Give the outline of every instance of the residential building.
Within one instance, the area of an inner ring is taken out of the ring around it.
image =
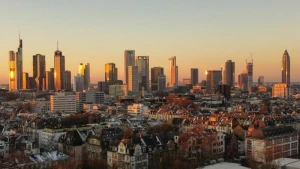
[[[207,93],[211,94],[215,94],[219,90],[219,86],[222,80],[222,74],[221,70],[210,70],[206,72],[206,84],[207,88],[206,86]]]
[[[272,97],[277,97],[282,98],[289,99],[291,94],[290,89],[287,85],[286,83],[283,83],[279,84],[274,84],[273,88],[272,89]]]
[[[285,83],[287,87],[290,87],[290,57],[286,49],[285,51],[282,58],[282,83]]]
[[[37,55],[33,55],[33,78],[35,79],[36,85],[38,91],[42,91],[44,87],[43,85],[43,81],[46,75],[46,65],[45,56],[40,54],[35,54]]]
[[[90,64],[88,63],[86,64],[80,63],[79,68],[79,73],[77,73],[83,77],[83,88],[84,90],[88,90],[90,86]]]
[[[54,129],[46,128],[41,132],[40,133],[40,139],[41,137],[40,144],[40,148],[43,148],[49,151],[52,151],[57,150],[58,146],[58,142],[60,137],[65,134],[66,134],[66,130],[65,132],[64,129]]]
[[[127,86],[128,85],[109,85],[109,95],[115,96],[116,97],[123,96],[127,96],[128,91]]]
[[[128,80],[128,67],[131,66],[135,66],[135,50],[125,50],[124,53],[124,74],[125,82],[128,86],[129,81]]]
[[[72,95],[72,94],[69,95],[65,93],[61,92],[56,92],[55,94],[50,96],[50,110],[53,112],[60,112],[69,114],[70,113],[75,113],[76,111],[76,95]]]
[[[151,90],[154,91],[158,91],[158,78],[160,74],[164,74],[164,68],[162,67],[155,67],[151,68]]]
[[[136,66],[128,66],[128,91],[135,92],[139,91],[139,87],[138,74],[138,67]]]
[[[191,68],[191,76],[190,80],[191,78],[191,83],[193,86],[198,84],[199,83],[198,78],[198,68]]]
[[[256,161],[265,163],[266,162],[270,162],[279,158],[283,157],[287,157],[294,156],[298,154],[299,143],[298,136],[299,138],[297,131],[293,127],[289,126],[285,126],[263,127],[257,127],[257,123],[254,123],[253,126],[248,129],[248,135],[246,138],[245,149],[246,147],[246,157],[254,159]]]
[[[148,91],[149,89],[149,56],[136,56],[136,65],[138,68],[138,77],[139,87],[139,91],[141,91],[143,87],[145,91]]]
[[[129,105],[127,106],[127,110],[130,115],[139,116],[141,116],[144,111],[148,109],[148,107],[143,105],[144,104],[140,104],[134,103],[135,104]]]
[[[64,83],[63,85],[64,80],[63,75],[65,71],[65,56],[62,55],[62,52],[57,49],[55,52],[54,57],[54,75],[55,89],[58,90],[64,89]]]
[[[225,72],[224,76],[225,74],[224,80],[225,78],[225,84],[229,85],[230,87],[234,87],[235,83],[235,62],[232,62],[232,60],[228,60],[225,64]]]
[[[132,169],[148,169],[148,153],[146,152],[146,148],[142,148],[142,144],[140,140],[138,139],[122,139],[117,146],[113,146],[112,150],[107,151],[107,157],[108,165],[111,167],[115,166],[113,167]]]
[[[169,62],[170,76],[169,83],[170,87],[174,87],[178,85],[178,66],[176,64],[176,56],[172,56],[174,57],[169,58]]]

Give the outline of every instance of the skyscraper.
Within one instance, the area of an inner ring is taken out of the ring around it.
[[[144,90],[147,91],[149,90],[149,56],[137,56],[136,59],[136,66],[138,66],[138,75],[139,87],[140,92],[144,86]]]
[[[210,70],[206,72],[206,84],[207,88],[206,86],[207,93],[211,94],[215,94],[219,89],[219,85],[221,84],[222,78],[222,74],[221,70]]]
[[[80,74],[76,74],[78,75],[74,76],[74,91],[77,92],[82,92],[84,89],[84,77]]]
[[[68,91],[71,91],[72,89],[71,84],[72,86],[71,81],[71,72],[67,70],[65,72],[64,70],[63,77],[63,81],[64,79],[63,83],[64,87],[62,88]]]
[[[264,85],[264,76],[259,76],[258,81],[258,86],[263,85]]]
[[[228,60],[225,64],[225,78],[224,78],[225,80],[225,84],[229,85],[230,87],[234,87],[235,83],[235,62],[232,62],[232,60]]]
[[[154,91],[158,91],[158,78],[160,74],[164,74],[164,68],[162,67],[155,67],[151,68],[151,90]]]
[[[83,75],[83,88],[84,90],[88,90],[90,85],[90,64],[88,63],[86,64],[80,63],[79,68],[79,73],[82,77]]]
[[[166,76],[162,73],[163,74],[159,74],[158,79],[158,91],[164,91],[166,88]]]
[[[9,54],[9,91],[12,91],[17,90],[16,81],[16,57],[14,51],[10,51]]]
[[[198,68],[191,68],[191,83],[193,86],[198,84]]]
[[[135,50],[125,50],[124,53],[124,73],[125,83],[128,84],[128,66],[135,66]]]
[[[98,91],[103,92],[105,92],[106,88],[105,89],[106,85],[105,81],[99,81],[98,84],[97,89],[98,87]]]
[[[246,73],[242,73],[238,75],[238,84],[239,88],[243,91],[248,91],[248,74]]]
[[[246,71],[248,75],[248,89],[250,89],[253,85],[253,60],[251,55],[251,60],[247,61],[246,62]]]
[[[46,75],[45,86],[45,90],[53,90],[55,89],[54,82],[54,68],[51,68],[50,71],[46,71]]]
[[[178,85],[178,66],[176,64],[176,56],[172,56],[174,57],[169,58],[169,62],[170,74],[170,87],[173,87]]]
[[[19,43],[18,52],[16,54],[16,82],[17,88],[18,90],[22,88],[22,84],[23,70],[23,50],[22,39],[19,38]]]
[[[46,74],[46,65],[45,56],[40,54],[35,54],[37,55],[33,55],[33,78],[35,79],[36,85],[37,90],[40,91],[43,89],[43,79],[45,78]]]
[[[28,82],[29,78],[28,80],[29,76],[28,73],[24,72],[23,71],[23,75],[22,80],[23,80],[22,85],[22,89],[29,89],[29,80]]]
[[[55,88],[56,90],[60,90],[64,88],[64,84],[63,83],[64,79],[63,78],[63,74],[65,70],[65,56],[62,55],[62,52],[57,49],[55,52],[54,59],[54,74]]]
[[[286,49],[285,51],[282,58],[282,83],[285,83],[288,89],[290,86],[290,57]]]
[[[132,91],[134,92],[139,91],[138,73],[138,67],[136,66],[128,66],[128,91]]]

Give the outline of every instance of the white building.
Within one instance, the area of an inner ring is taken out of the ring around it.
[[[41,148],[44,148],[48,150],[53,150],[57,149],[58,143],[58,139],[59,141],[60,136],[66,133],[63,129],[47,129],[47,128],[38,134],[42,135],[40,136],[41,140],[40,140],[39,144]]]
[[[58,111],[64,113],[75,113],[76,111],[76,95],[71,94],[69,95],[65,94],[67,93],[59,92],[58,92],[53,95],[50,96],[50,109],[52,112],[56,112]]]
[[[138,74],[138,67],[136,66],[128,66],[128,91],[132,91],[134,92],[139,91],[139,87]]]
[[[133,105],[129,105],[127,106],[127,110],[130,115],[139,116],[146,110],[148,109],[148,107],[143,105],[144,104],[138,104],[134,103]]]
[[[118,146],[116,147],[113,146],[111,151],[107,151],[107,161],[109,166],[112,167],[122,168],[131,169],[148,169],[148,155],[146,151],[146,148],[140,146],[142,145],[131,143],[133,142],[129,139],[122,139]]]

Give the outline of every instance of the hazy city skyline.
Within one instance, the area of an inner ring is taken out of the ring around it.
[[[216,70],[229,59],[236,63],[236,75],[245,69],[245,60],[252,54],[254,62],[254,83],[260,75],[265,77],[265,81],[281,81],[281,60],[283,51],[288,49],[291,59],[291,82],[300,81],[300,76],[298,76],[300,59],[300,52],[297,48],[300,40],[298,34],[300,17],[297,7],[300,2],[296,1],[253,1],[249,2],[231,1],[218,2],[204,1],[191,1],[187,3],[183,1],[130,1],[126,2],[122,1],[109,2],[105,1],[53,1],[49,2],[23,1],[7,1],[1,3],[0,10],[2,24],[0,46],[0,53],[4,63],[1,68],[0,75],[0,83],[8,84],[8,51],[17,51],[20,30],[23,43],[23,72],[28,72],[32,77],[32,56],[38,53],[45,55],[46,59],[46,71],[54,67],[53,54],[56,49],[56,42],[59,41],[60,49],[65,56],[66,70],[71,70],[72,76],[77,74],[78,63],[91,63],[91,82],[104,81],[104,63],[114,62],[119,70],[124,70],[124,51],[128,49],[135,50],[135,56],[150,56],[150,68],[160,66],[168,69],[168,58],[176,56],[179,73],[179,81],[190,76],[190,68],[199,68],[199,81],[205,80],[205,70]],[[120,79],[125,80],[124,72],[119,72]],[[165,74],[169,80],[169,71],[165,71]]]

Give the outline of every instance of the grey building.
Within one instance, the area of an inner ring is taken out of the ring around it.
[[[232,62],[232,60],[228,60],[225,64],[225,70],[224,74],[225,76],[224,78],[225,84],[229,85],[230,87],[234,87],[235,83],[235,62]]]
[[[198,68],[191,68],[191,83],[193,86],[198,84],[199,83],[198,80]]]

